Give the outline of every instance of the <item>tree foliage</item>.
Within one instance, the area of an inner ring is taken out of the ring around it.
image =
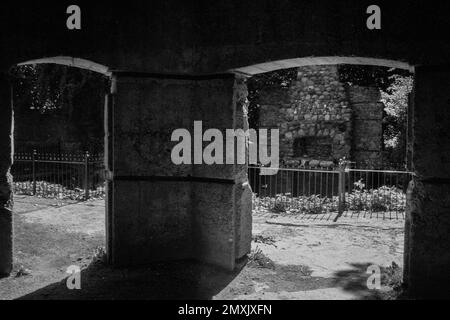
[[[14,94],[15,104],[33,110],[37,110],[42,113],[49,113],[66,108],[72,111],[76,100],[81,98],[79,97],[87,93],[93,95],[104,94],[105,80],[103,76],[90,71],[64,66],[52,64],[37,64],[35,65],[26,65],[13,67],[10,72],[13,77]]]
[[[405,147],[407,126],[407,115],[409,99],[409,96],[413,88],[413,76],[402,76],[397,74],[390,77],[392,81],[391,85],[387,89],[386,91],[382,91],[382,101],[385,107],[384,130],[383,134],[385,146],[388,149],[404,149]]]
[[[53,152],[63,152],[60,150],[70,150],[78,145],[85,150],[101,150],[103,143],[103,116],[104,96],[110,86],[108,77],[88,70],[53,64],[30,65],[18,66],[11,69],[14,96],[13,96],[16,125],[15,136],[17,147],[21,150],[27,150],[31,148],[44,148]]]

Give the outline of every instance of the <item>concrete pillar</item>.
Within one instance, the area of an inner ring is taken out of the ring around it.
[[[404,279],[410,296],[416,298],[437,298],[450,297],[450,90],[450,69],[443,67],[425,67],[417,67],[415,77],[413,128],[413,166],[416,176],[410,184],[408,191],[405,250],[405,270]]]
[[[171,135],[175,129],[187,129],[194,140],[194,121],[203,121],[203,129],[216,128],[225,133],[225,129],[244,128],[246,120],[243,110],[244,83],[230,74],[201,77],[130,74],[114,74],[113,80],[112,135],[111,165],[111,181],[110,250],[112,264],[122,266],[143,264],[154,261],[193,258],[229,269],[234,269],[235,260],[249,252],[251,239],[251,193],[247,183],[247,166],[229,165],[175,165],[171,159],[172,148],[179,142],[171,142]]]
[[[13,222],[12,207],[13,203],[12,192],[12,178],[10,174],[10,168],[12,164],[12,122],[13,116],[11,98],[11,88],[6,76],[0,74],[0,277],[9,274],[12,269],[13,243]]]

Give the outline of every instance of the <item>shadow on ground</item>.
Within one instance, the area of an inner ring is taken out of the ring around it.
[[[339,287],[345,291],[352,293],[356,299],[384,299],[397,299],[402,298],[401,287],[402,270],[390,267],[388,268],[381,268],[381,283],[382,289],[378,290],[374,289],[370,290],[367,284],[370,275],[367,271],[370,266],[374,264],[371,263],[351,263],[351,269],[338,271],[334,273],[334,279],[333,283],[335,287]]]
[[[209,300],[231,282],[239,274],[240,269],[233,272],[227,272],[221,269],[191,261],[181,261],[172,263],[156,264],[144,268],[122,269],[114,269],[97,262],[92,264],[81,272],[81,290],[69,290],[66,283],[68,278],[50,285],[18,298],[20,300],[50,299],[65,300],[79,299],[83,300],[87,299],[92,300],[98,299],[102,300],[117,299],[142,299],[163,300],[196,299]]]
[[[19,300],[147,300],[209,300],[214,298],[223,299],[249,298],[270,299],[282,299],[286,292],[306,292],[320,289],[335,288],[351,294],[352,299],[398,299],[400,294],[391,288],[382,290],[368,290],[367,285],[367,267],[372,264],[353,264],[352,269],[339,271],[331,278],[311,277],[305,270],[303,266],[276,266],[272,268],[257,268],[249,264],[233,272],[228,272],[212,266],[202,264],[192,261],[180,261],[171,263],[155,264],[144,268],[122,269],[115,269],[104,265],[98,262],[92,264],[81,272],[81,290],[69,290],[66,283],[67,278],[20,297]],[[266,295],[255,287],[254,283],[259,283]],[[383,286],[389,279],[382,278]],[[332,299],[341,299],[343,296],[336,296]]]

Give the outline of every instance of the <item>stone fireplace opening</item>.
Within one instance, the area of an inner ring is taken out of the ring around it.
[[[328,137],[318,137],[310,136],[308,137],[302,137],[294,139],[293,147],[294,157],[303,158],[313,158],[323,160],[327,160],[332,158],[332,140]]]

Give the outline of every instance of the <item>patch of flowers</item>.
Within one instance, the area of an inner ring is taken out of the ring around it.
[[[406,195],[402,190],[394,186],[384,186],[374,189],[367,189],[361,180],[354,183],[353,190],[345,193],[345,202],[343,205],[344,211],[356,211],[387,212],[391,211],[404,212],[406,204]],[[255,210],[266,210],[273,213],[280,214],[319,214],[338,211],[339,207],[339,200],[338,196],[324,196],[320,195],[298,196],[293,196],[289,193],[279,194],[273,197],[258,197],[254,195]]]
[[[80,201],[85,200],[86,193],[84,189],[78,188],[68,188],[60,184],[51,183],[44,181],[36,181],[36,194],[33,194],[34,185],[30,180],[25,182],[14,182],[14,193],[20,195],[33,195],[41,198],[45,198],[63,200],[78,200]],[[103,199],[105,196],[104,187],[98,187],[93,190],[89,190],[89,199]]]

